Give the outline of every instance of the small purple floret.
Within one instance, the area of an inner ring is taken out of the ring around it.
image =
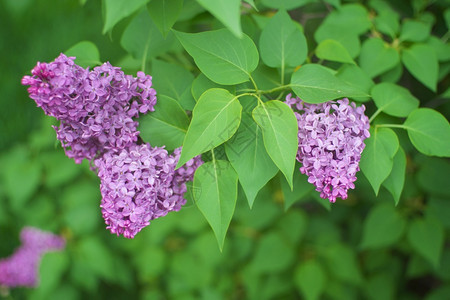
[[[359,165],[361,154],[365,146],[364,140],[369,137],[369,119],[364,113],[365,109],[364,105],[357,107],[346,98],[319,104],[308,104],[297,98],[293,98],[289,93],[285,102],[293,109],[298,121],[298,131],[299,147],[296,159],[302,164],[300,171],[308,176],[308,181],[314,184],[321,197],[334,203],[338,197],[346,200],[348,189],[354,189],[354,182],[356,178],[356,173],[360,170]]]

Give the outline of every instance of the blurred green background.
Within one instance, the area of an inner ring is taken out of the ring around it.
[[[88,1],[83,5],[77,0],[1,0],[0,5],[0,234],[0,257],[8,257],[19,244],[19,232],[23,226],[34,226],[63,235],[67,240],[66,251],[45,255],[40,268],[41,282],[37,289],[13,289],[4,298],[21,299],[323,299],[450,299],[450,250],[448,246],[450,223],[449,160],[414,155],[414,163],[408,163],[408,173],[402,200],[396,209],[391,195],[383,188],[377,198],[361,173],[356,184],[357,188],[348,199],[332,206],[312,195],[305,197],[285,212],[283,204],[285,197],[301,198],[297,195],[283,196],[278,175],[260,192],[253,209],[249,209],[245,197],[241,191],[234,217],[221,254],[211,229],[195,206],[190,202],[180,211],[154,221],[132,240],[112,235],[105,228],[99,206],[100,201],[99,180],[86,163],[77,165],[67,158],[55,138],[51,122],[27,95],[26,88],[20,85],[20,80],[39,61],[51,61],[59,54],[80,41],[89,40],[99,47],[102,60],[116,64],[127,55],[118,42],[129,19],[120,22],[111,35],[102,35],[101,1]],[[377,235],[381,236],[377,243],[367,239]],[[416,243],[415,236],[423,237]],[[389,239],[382,239],[387,232]],[[408,143],[404,135],[402,141]]]

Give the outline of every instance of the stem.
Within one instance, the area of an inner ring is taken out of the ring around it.
[[[370,124],[376,117],[377,116],[383,111],[381,109],[377,109],[377,111],[370,117],[369,122]]]
[[[257,94],[253,93],[245,93],[235,96],[236,100],[237,99],[244,96],[254,96]]]
[[[257,95],[259,94],[253,93],[245,93],[235,96],[236,100],[237,99],[244,96],[252,96],[256,98],[257,98],[258,102],[258,104],[262,104],[263,103],[259,96]]]
[[[259,96],[260,95],[254,94],[253,95],[256,99],[257,97],[258,103],[258,105],[263,105],[264,103]]]
[[[212,160],[215,165],[216,159],[215,158],[214,149],[209,150],[211,151],[212,156]]]
[[[378,124],[374,126],[379,127],[385,127],[396,128],[407,129],[407,127],[402,124]]]
[[[190,60],[185,56],[184,52],[178,52],[175,54],[177,58],[183,66],[189,70],[193,70],[195,68],[192,64]]]
[[[276,97],[276,100],[280,100],[284,93],[284,91],[280,91],[282,92],[277,96],[279,97]]]
[[[242,89],[240,90],[236,90],[236,93],[245,93],[249,94],[257,92],[253,89]]]
[[[258,88],[256,84],[256,83],[250,73],[249,76],[249,77],[254,87],[255,87],[255,91],[258,92]]]
[[[286,89],[287,89],[291,86],[289,84],[287,85],[285,85],[274,88],[270,90],[262,90],[257,93],[261,94],[267,94],[279,91]]]
[[[145,73],[146,66],[147,56],[149,45],[150,40],[148,39],[146,44],[144,50],[142,61],[141,70]]]

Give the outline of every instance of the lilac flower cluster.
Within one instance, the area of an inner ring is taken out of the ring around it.
[[[51,251],[62,250],[65,246],[65,240],[62,238],[51,233],[45,232],[33,227],[25,227],[21,233],[21,246],[10,257],[0,260],[0,284],[9,287],[15,287],[20,286],[33,287],[37,285],[38,281],[38,272],[40,260],[45,253]]]
[[[363,105],[357,108],[354,102],[350,104],[348,98],[319,104],[308,104],[297,98],[293,98],[289,93],[285,102],[293,109],[298,121],[298,131],[299,147],[296,159],[302,164],[300,171],[308,176],[308,181],[314,184],[321,197],[334,203],[338,197],[346,200],[348,189],[354,189],[354,182],[356,178],[356,173],[360,170],[359,165],[361,154],[365,146],[364,140],[369,137],[369,119],[364,113],[365,109]]]
[[[145,227],[149,225],[151,220],[164,216],[171,211],[178,211],[186,201],[183,196],[186,191],[186,181],[193,180],[193,176],[197,167],[202,164],[200,157],[194,158],[182,167],[175,170],[181,152],[178,148],[171,156],[164,148],[152,147],[148,144],[133,145],[118,152],[108,152],[102,157],[94,161],[101,181],[100,189],[102,196],[101,204],[103,217],[111,232],[128,238],[132,238]]]
[[[61,121],[59,128],[55,128],[67,156],[79,163],[85,158],[94,162],[92,169],[97,171],[101,182],[100,187],[102,196],[101,207],[105,222],[112,233],[121,234],[128,238],[132,238],[153,219],[164,216],[170,211],[179,210],[186,201],[183,196],[186,191],[186,181],[193,180],[193,175],[197,167],[202,163],[198,156],[179,169],[175,170],[181,151],[177,148],[171,156],[164,148],[152,147],[148,144],[138,145],[138,123],[132,119],[153,110],[156,103],[156,92],[152,87],[152,77],[139,71],[136,78],[125,74],[118,68],[106,63],[90,71],[82,68],[74,63],[74,58],[62,54],[50,64],[40,63],[32,70],[32,76],[25,76],[22,80],[22,84],[31,86],[28,89],[30,96],[45,113]]]
[[[91,70],[82,68],[74,63],[74,57],[68,57],[62,54],[51,63],[38,63],[32,71],[32,76],[24,76],[21,84],[29,86],[28,91],[31,97],[44,112],[60,121],[60,126],[55,128],[57,136],[65,150],[67,156],[74,159],[76,163],[80,163],[84,158],[91,160],[100,154],[112,149],[122,149],[136,142],[138,134],[137,127],[138,123],[132,119],[138,117],[140,113],[145,113],[153,110],[156,103],[156,92],[152,87],[152,77],[141,72],[138,73],[136,78],[130,75],[125,75],[121,69],[106,63]]]

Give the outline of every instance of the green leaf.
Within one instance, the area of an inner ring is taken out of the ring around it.
[[[363,92],[344,82],[336,77],[326,68],[317,64],[307,64],[302,67],[292,75],[291,83],[290,85],[295,94],[304,101],[310,103],[321,103],[338,98],[349,97],[367,97],[368,95]]]
[[[115,270],[114,263],[116,258],[113,255],[110,248],[107,247],[105,243],[102,242],[98,239],[92,236],[88,237],[83,237],[77,245],[76,253],[78,257],[74,258],[80,263],[89,266],[89,271],[97,275],[102,278],[109,280],[114,280],[115,276],[114,271]]]
[[[150,2],[147,6],[150,15],[156,25],[164,37],[167,36],[168,33],[177,20],[183,6],[183,0],[156,0]]]
[[[406,117],[414,110],[418,108],[420,101],[412,95],[409,90],[403,87],[390,83],[385,82],[376,85],[371,92],[373,99],[377,107],[385,113],[393,116],[400,117]]]
[[[257,11],[258,11],[258,10],[254,2],[254,0],[245,0],[243,1],[249,4]]]
[[[450,293],[450,286],[448,283],[445,285],[443,284],[436,288],[434,288],[428,292],[426,298],[423,299],[428,300],[446,300],[446,299]],[[450,27],[450,25],[447,26]]]
[[[270,8],[281,9],[289,10],[305,5],[309,3],[316,2],[316,0],[262,0],[262,4]]]
[[[326,18],[315,32],[314,37],[318,43],[326,39],[331,39],[339,41],[347,50],[353,59],[358,55],[360,47],[358,36],[364,33],[372,27],[368,12],[362,5],[356,4],[347,4],[340,7],[340,8],[331,12]]]
[[[444,198],[450,198],[450,189],[447,188],[448,184],[448,180],[450,177],[450,163],[447,159],[432,157],[425,157],[420,162],[419,170],[417,171],[416,178],[418,184],[421,189],[431,195],[440,196]]]
[[[184,0],[183,7],[183,8],[178,18],[178,21],[188,21],[192,19],[198,15],[204,12],[205,12],[205,10],[197,1],[193,0]]]
[[[359,89],[369,95],[371,89],[375,84],[373,80],[359,67],[357,65],[345,64],[338,70],[335,76],[339,79],[350,85],[355,89]],[[361,101],[361,102],[370,100],[370,97],[357,97],[353,99],[356,101]]]
[[[302,293],[306,300],[314,300],[319,299],[325,288],[326,278],[325,272],[322,267],[320,263],[316,260],[308,260],[308,261],[300,263],[295,272],[295,277],[294,281],[296,286]]]
[[[243,112],[242,119],[239,128],[234,136],[225,143],[225,148],[228,159],[239,176],[239,180],[246,195],[250,208],[251,208],[258,192],[269,180],[277,174],[278,169],[271,159],[264,146],[262,131],[256,124],[249,113]]]
[[[360,265],[357,260],[355,251],[347,245],[339,244],[335,244],[325,248],[323,253],[326,259],[328,267],[332,275],[344,282],[357,285],[362,282],[362,275],[358,265]]]
[[[448,30],[450,30],[450,8],[447,8],[444,12],[443,14],[446,24]]]
[[[396,66],[388,71],[380,75],[380,81],[383,82],[388,82],[395,83],[399,81],[403,73],[403,66],[401,62],[399,62]]]
[[[347,32],[351,32],[360,35],[364,33],[371,28],[372,25],[370,20],[368,11],[363,5],[357,4],[347,4],[342,6],[338,9],[333,11],[327,16],[322,25],[323,26],[335,27],[337,29]]]
[[[3,154],[2,167],[2,172],[0,173],[2,193],[6,194],[10,207],[15,211],[19,212],[38,189],[42,179],[42,168],[41,161],[36,159],[31,159],[29,151],[24,147],[15,147],[8,153]]]
[[[195,77],[187,70],[179,66],[158,60],[152,60],[152,74],[156,74],[153,78],[153,86],[157,92],[157,96],[162,95],[168,96],[178,101],[183,108],[187,110],[192,110],[195,104],[195,101],[192,97],[190,90]]]
[[[438,61],[434,49],[427,45],[423,44],[414,44],[408,49],[404,49],[402,53],[402,61],[406,68],[410,71],[412,75],[427,87],[436,92],[438,77],[438,68],[439,70]]]
[[[395,11],[389,10],[383,10],[379,12],[379,13],[375,18],[374,20],[375,28],[379,31],[387,35],[393,39],[396,37],[400,27],[399,19],[399,15]]]
[[[283,214],[281,219],[276,223],[276,230],[280,230],[281,236],[287,240],[292,245],[296,245],[302,241],[306,233],[309,229],[308,218],[307,214],[303,210],[297,209],[293,209]]]
[[[138,130],[140,131],[140,137],[146,142],[150,143],[153,147],[156,146],[161,147],[165,145],[167,150],[172,150],[181,146],[182,144],[189,125],[189,118],[184,110],[176,100],[164,95],[160,95],[155,107],[155,111],[147,113],[146,115],[140,117]]]
[[[373,188],[376,195],[378,195],[379,188],[381,184],[390,174],[393,166],[393,158],[399,147],[399,143],[398,138],[394,131],[388,128],[379,128],[373,129],[370,130],[371,137],[365,140],[366,146],[361,156],[360,165],[361,169]]]
[[[406,222],[402,216],[397,211],[395,207],[390,204],[380,204],[372,209],[365,219],[364,224],[361,245],[361,249],[376,249],[393,245],[402,237],[405,229]]]
[[[243,35],[241,27],[240,18],[240,10],[241,0],[196,0],[200,4],[227,27],[236,37],[241,38]]]
[[[181,166],[195,156],[212,149],[230,139],[234,134],[238,128],[241,120],[241,116],[242,106],[234,95],[230,94],[227,90],[214,88],[207,91],[200,97],[193,111],[193,116],[185,138],[183,143],[183,147],[177,168]]]
[[[261,32],[259,43],[261,54],[261,58],[266,65],[270,67],[279,67],[283,68],[286,66],[294,67],[300,65],[305,61],[307,54],[307,43],[304,35],[291,19],[288,13],[284,10],[279,10],[278,13],[273,16]]]
[[[43,163],[45,175],[45,183],[46,187],[52,189],[65,184],[73,181],[79,174],[82,170],[78,165],[74,164],[73,160],[64,155],[64,151],[55,151],[53,152],[49,152],[43,153],[39,155],[39,160]]]
[[[253,14],[252,13],[251,17],[259,29],[263,30],[270,20],[271,18],[265,15]]]
[[[260,64],[252,74],[253,78],[255,81],[259,89],[264,90],[269,90],[276,87],[281,87],[280,76],[277,70],[266,66],[264,64]]]
[[[397,289],[397,281],[399,276],[397,271],[398,267],[395,267],[399,264],[395,264],[389,269],[386,267],[380,270],[381,271],[377,270],[369,275],[368,275],[364,286],[365,294],[366,295],[365,299],[375,300],[382,299],[396,299]],[[393,262],[397,262],[399,260],[393,260]]]
[[[42,260],[38,266],[38,271],[40,276],[39,285],[35,291],[39,295],[41,296],[41,299],[48,299],[53,293],[56,288],[61,284],[61,280],[63,277],[63,275],[69,266],[69,257],[66,251],[62,251],[60,252],[48,253],[43,256]]]
[[[261,103],[253,110],[252,114],[253,118],[262,130],[262,133],[265,147],[269,155],[275,164],[282,172],[285,176],[292,190],[293,187],[293,174],[295,163],[295,159],[298,147],[298,127],[297,120],[292,110],[285,104],[276,100]]]
[[[396,205],[398,205],[403,188],[405,180],[406,164],[406,155],[401,145],[398,150],[393,159],[393,165],[391,173],[388,177],[383,183],[383,185],[392,195],[394,199]]]
[[[194,194],[196,205],[208,221],[214,232],[220,248],[222,250],[226,234],[233,215],[237,198],[237,186],[238,176],[228,161],[214,160],[201,165],[196,171],[194,177],[194,189],[200,192]]]
[[[365,41],[362,46],[359,61],[362,70],[363,70],[372,78],[377,76],[391,69],[397,65],[400,60],[398,52],[393,48],[392,48],[380,38],[372,38]]]
[[[440,96],[441,97],[445,99],[450,99],[450,87],[446,89]]]
[[[428,198],[425,215],[427,217],[433,217],[440,221],[445,229],[450,229],[450,201],[448,201],[449,197],[447,191],[447,195],[443,197],[438,197],[432,196]],[[450,173],[449,163],[446,163],[447,170],[447,174]],[[439,180],[444,182],[445,178]],[[433,176],[436,177],[438,176]]]
[[[304,198],[314,190],[314,185],[308,182],[308,177],[299,171],[299,164],[297,164],[294,172],[293,179],[293,190],[291,190],[288,184],[284,179],[280,179],[281,187],[284,199],[284,207],[285,211],[296,202],[301,200]]]
[[[290,267],[295,259],[294,250],[281,235],[275,231],[271,231],[261,237],[256,247],[252,260],[249,265],[249,268],[256,273],[265,273],[272,274],[286,270]]]
[[[155,276],[161,276],[165,271],[167,264],[168,256],[162,248],[154,247],[146,247],[141,251],[137,252],[132,258],[132,262],[140,280],[144,281]]]
[[[250,74],[258,66],[259,57],[257,49],[254,43],[248,36],[244,34],[242,39],[238,39],[229,31],[225,29],[214,31],[210,31],[192,34],[174,31],[176,36],[190,55],[194,58],[195,62],[199,68],[208,78],[217,83],[222,84],[229,85],[241,83],[249,80]]]
[[[330,39],[326,39],[321,41],[317,47],[315,51],[317,57],[324,60],[334,61],[344,63],[355,64],[352,58],[344,46],[338,41]]]
[[[328,3],[335,7],[335,8],[339,8],[341,5],[341,0],[324,0],[324,2]]]
[[[427,218],[423,219],[417,219],[413,220],[409,227],[408,234],[408,239],[414,249],[423,257],[432,264],[436,270],[439,266],[440,260],[444,244],[444,230],[441,224],[432,218]]]
[[[193,98],[194,96],[195,101],[199,101],[198,100],[205,91],[212,88],[220,88],[228,90],[230,93],[235,94],[235,86],[223,86],[216,83],[207,78],[203,73],[200,73],[195,79],[192,83],[191,91]]]
[[[420,152],[427,155],[437,156],[450,157],[450,124],[444,116],[435,110],[427,108],[419,108],[412,112],[405,121],[403,125],[408,132],[409,137],[412,143],[416,148]]]
[[[395,13],[389,2],[382,0],[370,0],[368,4],[370,7],[376,11],[376,13],[381,14],[384,12]]]
[[[88,67],[92,67],[96,65],[100,65],[101,64],[99,52],[95,44],[89,41],[83,41],[76,44],[64,52],[66,56],[75,56],[76,58],[75,63],[85,68]]]
[[[400,42],[406,41],[413,42],[421,42],[426,40],[430,36],[431,26],[432,24],[415,20],[405,20],[402,25],[402,26],[399,38]]]
[[[103,35],[113,29],[114,26],[120,21],[126,17],[131,15],[145,5],[149,0],[130,0],[126,1],[108,0],[103,0],[104,9],[104,18],[105,18],[103,30]]]
[[[427,44],[432,47],[435,51],[438,59],[441,62],[445,62],[450,61],[450,43],[445,43],[440,39],[434,36],[430,36],[428,40],[427,39]]]
[[[120,42],[121,46],[136,59],[140,60],[144,62],[149,59],[167,51],[174,45],[175,39],[172,33],[169,33],[167,37],[164,38],[158,28],[150,17],[148,11],[144,9],[140,13],[136,15],[128,25],[122,35]]]
[[[355,58],[360,52],[361,44],[358,35],[353,33],[343,32],[339,32],[332,28],[328,29],[330,30],[324,31],[319,31],[319,30],[315,32],[315,40],[319,43],[322,41],[330,39],[338,41],[347,51],[349,53],[350,57]]]

